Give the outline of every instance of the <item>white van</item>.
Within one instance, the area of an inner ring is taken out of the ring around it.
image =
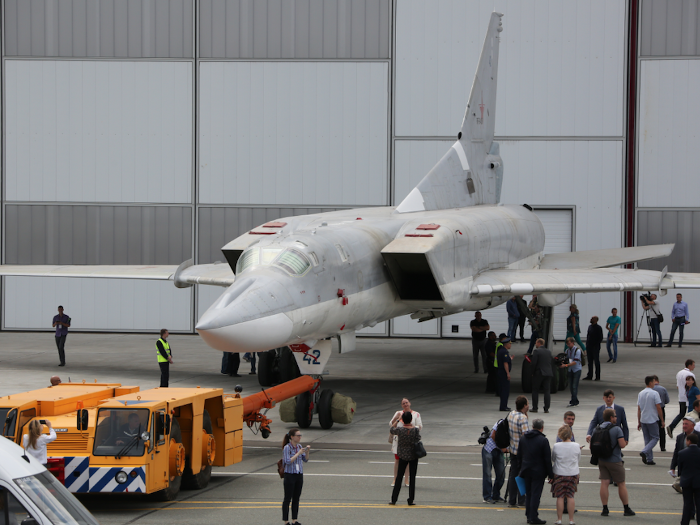
[[[0,437],[0,525],[57,525],[61,524],[80,525],[98,525],[98,523],[88,510],[42,465],[34,458],[25,454],[24,449],[4,437]]]

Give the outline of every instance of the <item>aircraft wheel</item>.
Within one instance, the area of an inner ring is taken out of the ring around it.
[[[297,396],[296,412],[295,412],[298,425],[301,428],[308,428],[311,424],[313,418],[313,414],[309,412],[312,398],[311,393],[307,391],[302,393]]]
[[[265,352],[259,352],[257,355],[258,362],[257,373],[259,384],[264,387],[269,387],[273,385],[274,373],[275,350],[270,350]]]
[[[532,393],[532,365],[529,360],[524,358],[521,371],[521,381],[522,391],[525,393]]]
[[[153,498],[158,501],[171,501],[175,499],[180,491],[182,480],[182,476],[171,476],[169,478],[169,482],[168,487],[153,494]],[[172,419],[171,429],[169,439],[174,442],[181,444],[182,442],[181,430],[177,419]]]
[[[318,404],[318,417],[320,425],[322,429],[329,429],[333,426],[333,422],[331,410],[332,399],[334,394],[332,390],[326,389],[321,392]]]
[[[294,353],[287,346],[281,349],[279,362],[280,382],[283,383],[300,377],[301,375]]]
[[[194,474],[191,468],[191,454],[187,457],[185,470],[182,477],[182,484],[184,489],[201,489],[206,488],[211,478],[212,469],[212,465],[203,465],[199,473]],[[203,423],[202,427],[207,433],[211,435],[213,434],[211,418],[206,408],[203,413]]]

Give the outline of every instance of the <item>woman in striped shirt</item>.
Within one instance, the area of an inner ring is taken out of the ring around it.
[[[283,522],[287,525],[289,525],[289,504],[292,503],[292,523],[301,525],[297,520],[300,497],[303,485],[303,462],[307,462],[310,451],[310,446],[303,447],[299,444],[302,436],[298,428],[292,428],[285,436],[282,443],[283,449],[284,479],[284,497],[282,509],[283,513]]]

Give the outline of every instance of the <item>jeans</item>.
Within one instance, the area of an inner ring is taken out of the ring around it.
[[[617,344],[618,339],[618,335],[616,332],[613,336],[608,336],[606,344],[609,358],[614,360],[612,361],[616,361],[618,353]],[[611,349],[611,344],[614,349],[614,355]]]
[[[677,327],[679,330],[679,340],[678,342],[679,346],[682,344],[683,340],[684,329],[685,323],[680,323],[674,320],[669,338],[668,346],[672,345]]]
[[[537,520],[539,516],[538,511],[544,484],[545,477],[540,475],[536,475],[534,476],[524,478],[526,487],[525,505],[526,507],[526,515],[528,522]]]
[[[284,498],[282,507],[283,521],[288,523],[289,519],[289,505],[291,501],[292,513],[292,519],[296,521],[298,514],[300,497],[303,486],[303,474],[295,474],[285,473],[283,482],[284,490]]]
[[[685,487],[682,489],[683,493],[683,509],[681,521],[681,525],[689,525],[692,517],[695,513],[695,509],[700,507],[700,489],[689,487]]]
[[[650,325],[652,336],[652,341],[651,346],[655,346],[658,344],[658,346],[661,347],[663,343],[662,340],[662,336],[660,328],[660,324],[658,318],[650,318]],[[658,336],[658,343],[657,342],[657,334]]]
[[[479,361],[481,360],[483,365],[484,371],[487,371],[486,365],[486,361],[485,350],[486,339],[476,340],[472,337],[471,343],[472,345],[474,368],[475,372],[479,372]]]
[[[482,467],[483,487],[482,491],[483,499],[496,499],[500,498],[500,491],[504,483],[505,470],[505,466],[503,458],[503,453],[497,447],[490,452],[486,452],[485,448],[482,448]],[[492,485],[491,471],[492,466],[495,472],[495,483]]]
[[[401,488],[406,468],[408,465],[409,471],[409,495],[408,502],[413,503],[415,496],[415,484],[418,462],[418,458],[410,461],[399,459],[398,469],[394,487],[392,494],[391,501],[395,503],[397,501]]]
[[[571,394],[571,398],[570,405],[578,405],[579,401],[577,397],[578,389],[582,370],[580,370],[576,372],[567,371],[568,378],[570,389]]]
[[[518,325],[519,317],[508,317],[508,330],[507,334],[510,339],[514,342],[516,338],[516,332]]]
[[[678,424],[687,414],[687,402],[679,402],[679,405],[680,409],[679,413],[673,420],[669,426],[673,431],[675,428]]]
[[[534,410],[538,410],[539,394],[540,388],[544,387],[544,409],[548,410],[550,406],[551,386],[552,376],[544,377],[538,372],[532,375],[532,407]]]
[[[55,337],[60,361],[60,364],[65,365],[65,350],[64,352],[65,341],[67,336],[65,335],[61,335],[63,336]]]
[[[642,450],[646,455],[648,461],[653,461],[653,449],[659,440],[659,425],[658,421],[653,423],[643,423],[641,424],[645,446]]]
[[[515,477],[519,475],[521,466],[521,460],[519,456],[511,453],[511,466],[508,479],[508,503],[511,505],[515,505],[517,496],[517,504],[521,506],[525,505],[525,496],[521,495],[518,489]]]

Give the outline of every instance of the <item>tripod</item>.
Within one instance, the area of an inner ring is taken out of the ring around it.
[[[652,341],[652,331],[650,323],[650,319],[648,314],[648,310],[644,309],[642,314],[636,336],[634,341],[634,345],[636,348],[639,335],[642,325],[643,321],[646,320],[646,324],[648,329],[649,336],[649,340]]]

